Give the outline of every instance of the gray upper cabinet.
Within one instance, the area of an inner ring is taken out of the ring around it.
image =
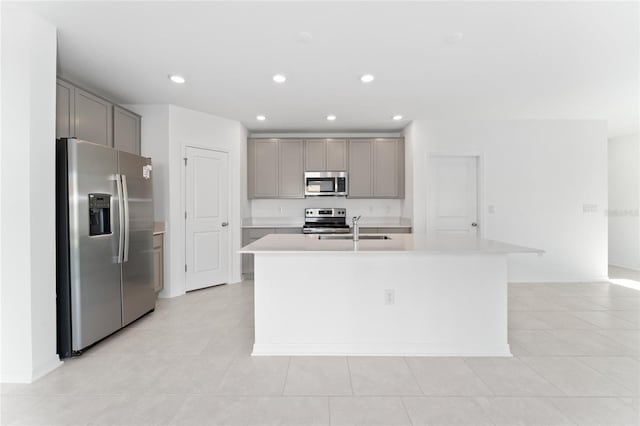
[[[377,198],[400,198],[404,196],[404,148],[402,139],[375,139],[373,142],[373,196]]]
[[[248,162],[247,166],[248,176],[248,198],[278,198],[278,183],[279,179],[278,166],[278,140],[270,139],[252,139],[248,141]]]
[[[138,115],[89,92],[65,80],[57,79],[56,90],[56,138],[72,137],[117,148],[124,151],[140,155],[141,151],[141,117]]]
[[[349,139],[349,198],[404,198],[404,139],[387,138],[378,138],[374,139]]]
[[[141,147],[141,117],[138,115],[119,106],[113,106],[113,136],[114,148],[138,155],[140,155]]]
[[[302,140],[287,139],[278,141],[278,160],[279,165],[278,198],[304,198],[304,170],[303,166],[304,156],[304,146]]]
[[[264,198],[304,198],[304,171],[348,171],[348,198],[404,198],[404,140],[400,138],[355,138],[353,139],[276,139],[249,139],[247,150],[247,175],[248,195],[249,199]]]
[[[113,104],[103,99],[81,89],[76,87],[75,90],[75,138],[109,146],[113,146],[112,132],[113,126]]]
[[[302,140],[296,139],[248,139],[248,162],[247,166],[248,176],[248,198],[304,198],[304,145]]]
[[[347,168],[347,141],[344,139],[309,139],[305,141],[305,171],[345,171]]]
[[[326,166],[326,148],[324,139],[310,139],[305,141],[305,171],[324,171]]]
[[[74,86],[62,80],[57,80],[56,85],[56,138],[71,137],[75,137],[75,111]]]
[[[348,180],[349,189],[348,194],[348,198],[371,198],[373,194],[372,188],[373,172],[372,162],[373,140],[367,139],[355,139],[349,141],[349,157]]]
[[[326,171],[347,171],[347,141],[344,139],[326,139]]]

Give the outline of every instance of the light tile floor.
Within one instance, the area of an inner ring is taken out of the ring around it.
[[[167,425],[475,425],[640,425],[640,291],[606,283],[540,284],[510,284],[509,334],[514,358],[336,357],[250,357],[253,334],[253,286],[251,281],[194,292],[180,298],[159,300],[156,311],[88,351],[84,356],[66,361],[63,366],[32,385],[2,385],[1,423],[11,425]]]

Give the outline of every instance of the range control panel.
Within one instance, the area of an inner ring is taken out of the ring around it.
[[[310,217],[346,217],[346,209],[342,208],[316,208],[318,209],[310,208],[306,208],[305,211],[305,217],[309,218]]]

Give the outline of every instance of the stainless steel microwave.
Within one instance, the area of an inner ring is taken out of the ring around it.
[[[305,196],[347,196],[347,172],[304,172]]]

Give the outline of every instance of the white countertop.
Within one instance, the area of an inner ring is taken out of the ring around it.
[[[423,234],[390,234],[388,240],[361,240],[356,244],[351,240],[334,240],[330,239],[322,240],[316,235],[292,234],[270,234],[242,248],[238,253],[296,253],[359,252],[392,253],[409,252],[439,254],[496,254],[519,253],[532,253],[543,254],[542,250],[514,245],[498,241],[475,238],[464,236],[438,236]]]
[[[165,222],[154,222],[154,226],[153,235],[157,235],[166,233],[165,228]]]

